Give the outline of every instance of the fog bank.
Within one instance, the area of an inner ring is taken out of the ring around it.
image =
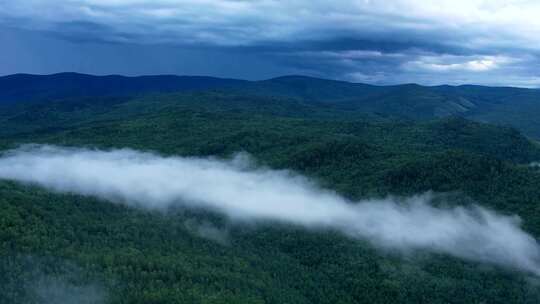
[[[240,155],[231,160],[205,158],[168,157],[126,149],[106,151],[32,145],[7,152],[0,156],[0,178],[38,185],[57,192],[78,194],[98,197],[112,202],[150,209],[166,209],[172,206],[182,206],[190,208],[202,208],[222,213],[235,221],[251,221],[270,220],[302,226],[308,228],[335,229],[352,238],[368,240],[376,246],[403,251],[416,250],[428,250],[472,261],[491,263],[540,275],[540,247],[535,239],[521,229],[519,217],[504,216],[480,207],[435,208],[428,204],[429,196],[423,195],[409,198],[404,202],[398,203],[391,199],[352,202],[329,190],[321,188],[306,178],[288,171],[279,171],[254,166],[245,155]]]

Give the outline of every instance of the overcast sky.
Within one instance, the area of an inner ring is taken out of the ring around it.
[[[308,0],[0,0],[0,75],[25,72],[44,74],[67,71],[97,74],[121,74],[130,75],[155,74],[205,75],[251,79],[262,79],[289,74],[297,74],[378,84],[412,83],[432,84],[477,84],[540,87],[540,0]]]

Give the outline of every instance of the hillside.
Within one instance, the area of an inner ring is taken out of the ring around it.
[[[0,103],[13,103],[23,101],[30,101],[51,100],[83,97],[106,96],[131,96],[141,94],[171,92],[189,90],[200,90],[242,85],[246,81],[208,77],[164,75],[156,76],[127,77],[118,75],[102,76],[96,76],[74,73],[60,73],[51,75],[39,75],[19,74],[0,77]]]
[[[2,271],[0,303],[40,303],[45,295],[53,300],[60,293],[81,302],[81,294],[91,303],[503,303],[539,303],[540,293],[535,276],[508,268],[463,260],[446,254],[417,251],[407,256],[377,248],[368,242],[352,240],[333,230],[311,230],[276,222],[246,225],[236,223],[219,213],[179,207],[165,212],[143,210],[80,195],[52,193],[38,187],[3,180],[0,185],[0,267]],[[310,102],[308,96],[269,96],[236,91],[189,92],[138,97],[71,98],[42,103],[23,103],[6,107],[0,112],[1,148],[5,150],[28,142],[107,149],[125,147],[168,155],[230,157],[239,150],[249,153],[262,165],[276,169],[290,169],[314,179],[321,185],[353,200],[384,197],[388,195],[409,196],[433,190],[436,194],[432,204],[452,206],[475,202],[503,214],[516,214],[523,218],[524,230],[540,238],[540,174],[529,163],[540,160],[540,148],[514,129],[474,122],[458,117],[417,121],[369,115],[329,104]]]
[[[237,93],[243,95],[254,95],[262,97],[275,97],[285,99],[294,99],[317,106],[325,106],[332,109],[376,116],[424,120],[445,117],[458,116],[477,121],[514,127],[531,137],[540,138],[540,90],[501,87],[497,88],[477,86],[445,86],[429,87],[411,84],[392,86],[376,86],[298,76],[287,76],[261,81],[248,81],[207,77],[179,76],[151,76],[133,77],[111,76],[94,76],[70,73],[41,76],[33,75],[16,75],[0,77],[0,104],[45,100],[76,99],[83,97],[96,97],[123,98],[149,94],[180,92],[192,92],[212,89]]]

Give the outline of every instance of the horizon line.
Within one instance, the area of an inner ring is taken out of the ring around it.
[[[194,74],[190,75],[184,74],[148,74],[134,75],[112,74],[95,74],[67,71],[63,72],[49,73],[42,74],[28,73],[21,72],[21,73],[8,74],[0,75],[0,79],[18,76],[44,77],[53,76],[66,75],[70,74],[84,76],[96,77],[100,78],[109,77],[134,78],[155,77],[202,78],[206,78],[226,80],[241,81],[253,83],[269,81],[288,78],[301,78],[334,82],[356,85],[365,85],[379,87],[415,86],[428,87],[463,87],[470,86],[492,88],[513,88],[520,89],[539,90],[540,87],[512,86],[513,85],[493,85],[469,83],[459,84],[445,84],[429,85],[413,82],[407,83],[385,84],[377,84],[365,82],[358,82],[346,80],[320,77],[297,74],[289,74],[257,80],[252,80],[240,78],[205,75],[198,75]]]

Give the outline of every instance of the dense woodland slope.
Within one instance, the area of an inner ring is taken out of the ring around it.
[[[86,97],[104,96],[113,97],[142,95],[152,93],[164,93],[208,90],[212,89],[268,97],[294,98],[313,105],[325,105],[336,109],[385,117],[393,117],[420,120],[427,120],[444,117],[458,116],[481,122],[512,126],[532,137],[540,138],[540,90],[505,87],[461,86],[441,86],[429,87],[412,84],[392,86],[377,86],[297,76],[286,76],[263,81],[248,81],[207,77],[179,76],[166,75],[160,76],[127,77],[119,76],[95,76],[72,73],[62,73],[42,76],[22,74],[0,77],[0,105],[22,101],[53,100]]]
[[[512,128],[485,124],[458,117],[434,118],[457,113],[474,113],[478,107],[514,107],[513,98],[519,96],[538,111],[533,90],[472,87],[445,87],[427,88],[418,86],[378,87],[295,77],[286,77],[227,89],[191,90],[176,93],[143,95],[141,90],[105,90],[88,98],[87,92],[56,98],[62,89],[47,88],[46,99],[4,104],[0,110],[0,149],[5,150],[27,142],[105,148],[119,147],[156,151],[165,155],[187,155],[229,157],[238,150],[250,153],[262,164],[274,168],[291,169],[311,177],[324,186],[353,199],[383,197],[389,194],[403,196],[431,191],[437,193],[434,204],[465,205],[475,202],[504,214],[516,214],[522,217],[525,230],[540,239],[540,173],[530,163],[540,160],[540,146]],[[50,193],[40,188],[4,181],[0,183],[0,288],[0,303],[155,303],[540,303],[540,290],[538,278],[510,269],[464,261],[444,255],[419,251],[407,256],[379,250],[364,242],[352,240],[332,231],[310,231],[275,223],[254,226],[234,224],[216,213],[178,209],[166,213],[143,211],[86,197]],[[14,86],[10,94],[19,94]]]

